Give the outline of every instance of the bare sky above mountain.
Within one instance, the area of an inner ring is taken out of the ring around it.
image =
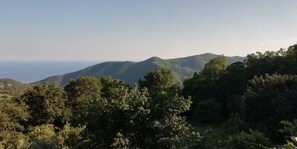
[[[297,42],[297,15],[297,0],[182,0],[83,0],[3,0],[0,4],[0,60],[141,60],[153,56],[164,58],[171,58],[199,54],[208,52],[217,54],[234,55],[244,56],[257,51],[276,50],[287,47]]]

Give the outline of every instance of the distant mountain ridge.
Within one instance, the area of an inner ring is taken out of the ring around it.
[[[59,85],[64,86],[71,80],[75,79],[81,76],[96,76],[94,77],[110,76],[124,81],[128,84],[132,84],[137,82],[139,78],[143,78],[147,72],[161,67],[165,67],[171,69],[177,81],[182,81],[187,78],[192,76],[195,72],[199,72],[203,69],[205,64],[210,60],[218,56],[214,54],[208,53],[204,53],[206,54],[197,55],[186,57],[171,59],[162,59],[158,57],[152,57],[146,60],[138,62],[125,61],[121,62],[105,62],[97,64],[75,72],[69,73],[62,75],[52,76],[47,78],[43,80],[37,81],[40,83],[48,82],[55,83]],[[238,61],[243,61],[244,57],[235,56],[233,57],[226,57],[229,63],[232,63]]]

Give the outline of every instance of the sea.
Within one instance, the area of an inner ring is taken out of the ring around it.
[[[32,82],[41,80],[54,75],[61,75],[67,73],[74,72],[87,67],[100,63],[104,62],[102,61],[0,61],[0,78],[8,78],[13,79],[17,81],[24,82]]]

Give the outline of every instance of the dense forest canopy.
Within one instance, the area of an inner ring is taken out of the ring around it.
[[[98,78],[86,76],[70,81],[64,88],[53,84],[40,84],[29,88],[21,94],[9,100],[0,100],[0,148],[206,148],[247,149],[270,148],[281,148],[285,149],[296,148],[297,142],[297,44],[286,49],[282,49],[276,52],[269,51],[264,53],[257,53],[248,55],[245,61],[229,64],[224,56],[215,57],[209,61],[201,72],[196,72],[182,84],[175,80],[172,70],[165,68],[160,68],[149,72],[135,85],[128,85],[123,81],[109,77],[102,77]]]

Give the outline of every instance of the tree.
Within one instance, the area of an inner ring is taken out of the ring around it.
[[[249,130],[249,132],[241,132],[237,134],[230,136],[226,142],[227,144],[227,148],[234,149],[239,149],[237,148],[244,149],[270,149],[271,144],[268,138],[266,138],[264,134],[258,131]]]
[[[124,81],[116,79],[113,79],[112,77],[106,76],[108,77],[104,77],[100,78],[100,82],[102,86],[101,91],[101,97],[111,100],[117,99],[125,96],[126,92],[128,88],[128,85],[125,84]]]
[[[101,91],[102,97],[96,104],[96,108],[93,108],[92,112],[96,113],[92,121],[89,122],[86,127],[86,131],[90,139],[89,138],[88,146],[95,148],[108,148],[112,147],[131,148],[177,148],[182,147],[188,138],[193,136],[193,131],[190,126],[181,115],[183,113],[189,109],[191,101],[182,97],[176,92],[164,90],[154,97],[150,97],[148,90],[145,88],[139,91],[136,86],[129,88],[120,81],[109,78],[103,78],[101,82],[102,87]],[[152,84],[156,84],[158,82],[151,82]],[[109,97],[110,93],[115,93],[110,96]]]
[[[13,101],[0,101],[0,148],[17,148],[28,147],[27,137],[22,133],[25,129],[23,125],[23,123],[27,121],[29,117],[29,114],[27,110],[27,106],[25,104],[21,103],[17,103]]]
[[[167,92],[178,92],[182,89],[181,88],[180,84],[175,81],[171,70],[166,68],[160,68],[153,71],[148,72],[144,77],[144,80],[138,81],[140,82],[139,86],[142,88],[147,88],[150,96],[152,97],[156,97],[159,94],[164,91]]]
[[[229,119],[231,117],[232,113],[239,113],[240,111],[240,107],[242,99],[241,100],[242,96],[246,90],[249,77],[249,73],[246,70],[245,64],[242,62],[235,62],[228,66],[225,73],[217,80],[215,84],[217,93],[217,98],[219,103],[221,103],[223,112],[223,116],[225,120]]]
[[[218,100],[219,90],[218,81],[226,72],[227,66],[227,62],[224,56],[219,56],[209,61],[206,65],[204,69],[199,73],[195,73],[192,78],[186,79],[184,82],[184,87],[182,91],[184,96],[191,96],[193,103],[190,113],[187,113],[188,118],[192,121],[206,123],[218,122],[222,121],[223,116],[224,116],[222,112],[223,108],[222,107],[222,103]]]
[[[297,44],[290,46],[286,52],[282,52],[285,54],[283,54],[285,58],[283,61],[283,62],[280,68],[280,71],[284,73],[291,74],[297,74],[297,67],[296,69],[297,63]]]
[[[250,78],[251,80],[253,76],[257,75],[272,74],[280,71],[281,66],[282,68],[282,63],[283,63],[285,59],[284,59],[285,57],[278,52],[271,51],[267,51],[263,53],[259,52],[252,54],[247,55],[246,63],[247,71],[251,74],[251,78]]]
[[[30,148],[33,149],[44,149],[49,148],[47,149],[58,148],[64,149],[73,148],[82,148],[81,143],[83,142],[83,138],[81,136],[82,131],[86,128],[82,127],[72,127],[68,124],[66,124],[62,130],[58,132],[55,132],[55,130],[54,125],[50,124],[43,124],[45,125],[40,125],[32,128],[28,134],[28,136],[30,140]]]
[[[67,94],[69,99],[69,104],[70,102],[71,106],[77,106],[82,103],[97,99],[100,95],[100,90],[101,88],[100,81],[94,77],[87,76],[83,76],[79,78],[71,81],[70,81],[68,85],[65,86],[65,90]]]
[[[223,56],[219,56],[215,58],[210,60],[205,66],[201,73],[202,76],[206,78],[204,79],[215,80],[216,80],[224,73],[228,66],[228,63],[225,57]]]
[[[92,116],[89,115],[90,108],[100,97],[100,92],[101,88],[100,81],[93,77],[89,77],[85,76],[79,78],[75,80],[70,81],[68,85],[65,86],[65,90],[68,96],[68,100],[67,104],[70,106],[71,110],[71,124],[75,126],[80,125],[78,124],[83,125],[87,123],[90,119]]]
[[[281,121],[281,123],[283,126],[283,128],[279,130],[279,131],[285,135],[285,138],[287,142],[287,144],[284,144],[282,147],[282,149],[287,149],[296,148],[297,142],[297,118],[296,120],[295,118],[293,122],[287,121]]]
[[[296,101],[297,93],[297,75],[267,75],[265,76],[256,77],[250,81],[248,89],[244,96],[243,109],[244,117],[249,126],[255,129],[258,129],[269,137],[274,141],[280,141],[282,137],[278,132],[279,128],[279,122],[283,120],[288,120],[290,121],[297,118],[296,114],[297,110],[296,108],[297,104],[297,99]]]
[[[129,146],[133,144],[135,145],[136,140],[133,135],[139,133],[136,126],[140,127],[142,126],[137,125],[138,119],[141,118],[147,114],[146,101],[147,99],[145,95],[137,92],[133,93],[127,89],[120,98],[111,99],[104,98],[100,99],[96,105],[95,111],[89,111],[95,113],[93,120],[88,123],[86,128],[91,137],[91,142],[88,144],[95,148],[108,148],[113,145],[115,140],[121,139],[121,135],[125,136],[125,140],[129,140],[129,144],[124,144]],[[114,92],[111,88],[106,91],[110,92]],[[117,91],[119,89],[112,88]],[[136,139],[141,139],[140,137]],[[120,145],[119,143],[115,145]],[[120,89],[122,89],[120,85]],[[139,121],[144,122],[145,121]]]
[[[62,128],[68,119],[70,110],[69,109],[66,105],[67,100],[67,96],[63,88],[57,86],[53,84],[49,84],[47,83],[45,84],[37,85],[23,94],[18,100],[20,102],[24,102],[28,107],[29,112],[30,110],[30,117],[27,123],[31,126],[35,126],[45,124],[54,124],[55,127]]]

